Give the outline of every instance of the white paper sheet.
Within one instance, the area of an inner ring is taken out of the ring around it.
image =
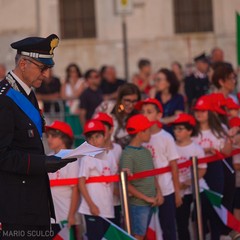
[[[101,148],[95,147],[91,145],[86,142],[85,142],[78,147],[74,149],[63,149],[59,151],[56,155],[57,156],[63,158],[61,159],[75,158],[79,158],[83,156],[90,156],[94,157],[98,154],[103,152],[105,149],[106,148]]]

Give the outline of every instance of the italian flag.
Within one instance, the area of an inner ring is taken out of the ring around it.
[[[64,221],[60,222],[61,229],[58,233],[53,239],[54,240],[75,240],[73,229],[74,228],[68,228],[67,223],[67,221]]]
[[[107,230],[102,238],[102,240],[135,240],[135,238],[134,237],[130,235],[122,229],[107,219],[105,218],[103,218],[104,220],[108,222],[109,225]]]
[[[160,225],[158,214],[158,208],[156,207],[155,206],[154,211],[151,218],[150,223],[147,230],[146,239],[149,240],[161,240],[163,239],[162,235],[162,231]]]
[[[230,228],[240,233],[240,221],[239,221],[234,217],[232,213],[227,210],[222,204],[222,195],[216,192],[210,190],[204,189],[204,191],[207,197],[211,203],[214,209],[224,224]]]

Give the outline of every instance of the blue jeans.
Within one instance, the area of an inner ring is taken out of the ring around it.
[[[145,236],[147,229],[152,213],[152,207],[150,206],[142,206],[130,205],[130,212],[132,232],[134,235]]]

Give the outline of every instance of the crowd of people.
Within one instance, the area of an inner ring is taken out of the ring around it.
[[[198,168],[204,236],[210,233],[211,239],[218,239],[222,236],[234,233],[221,222],[204,193],[203,189],[210,189],[223,195],[223,203],[240,221],[239,188],[239,154],[229,158],[232,149],[240,147],[239,136],[240,118],[238,117],[240,108],[236,91],[237,83],[237,75],[230,63],[224,62],[222,49],[217,48],[212,51],[212,58],[202,54],[194,58],[195,66],[185,74],[179,62],[172,63],[171,69],[161,68],[153,75],[150,61],[146,58],[138,61],[139,73],[133,76],[132,83],[128,83],[116,77],[116,70],[111,66],[103,66],[100,71],[91,68],[82,76],[77,65],[71,64],[72,70],[67,69],[67,73],[74,72],[75,81],[69,75],[60,92],[60,96],[64,97],[67,107],[74,106],[73,102],[77,101],[74,112],[83,127],[83,135],[88,144],[97,147],[105,147],[107,151],[94,157],[84,157],[79,162],[79,209],[75,205],[74,210],[84,216],[86,236],[90,239],[101,239],[107,227],[106,223],[101,217],[108,218],[122,228],[122,222],[118,188],[113,183],[112,187],[107,183],[85,184],[88,178],[94,176],[117,174],[121,169],[126,169],[131,174],[156,168],[170,167],[170,172],[156,176],[137,180],[129,182],[128,187],[130,202],[130,209],[133,235],[138,239],[144,239],[154,206],[158,208],[158,215],[164,239],[191,239],[189,221],[196,221],[196,210],[192,206],[193,200],[192,193],[190,168],[184,168],[178,169],[178,164],[186,162],[192,155],[200,158],[213,155],[219,152],[227,156],[226,160],[205,164],[199,164]],[[65,217],[73,224],[72,205],[71,203]],[[61,136],[47,130],[48,141]],[[72,90],[69,98],[61,94],[66,91],[67,83]],[[71,88],[70,81],[74,82]]]
[[[66,76],[64,82],[55,77],[50,68],[50,75],[36,91],[36,97],[41,104],[46,115],[52,111],[56,113],[63,111],[65,118],[46,123],[45,132],[51,154],[56,154],[62,149],[72,149],[76,135],[83,134],[82,142],[75,143],[75,147],[82,143],[93,148],[103,148],[103,151],[92,156],[84,156],[62,168],[48,174],[51,181],[78,178],[78,183],[51,185],[57,224],[67,219],[69,227],[73,226],[77,239],[83,239],[84,235],[90,240],[101,240],[109,225],[104,218],[108,219],[123,228],[120,199],[118,184],[102,182],[88,183],[90,177],[115,175],[124,169],[129,175],[156,168],[170,167],[169,172],[128,182],[128,187],[132,233],[136,239],[145,239],[149,223],[154,210],[157,209],[162,233],[162,240],[191,240],[190,222],[196,222],[196,210],[193,205],[191,172],[189,167],[178,169],[178,164],[186,162],[193,156],[200,158],[220,154],[226,156],[223,160],[198,165],[198,171],[204,235],[210,234],[211,240],[219,240],[221,236],[238,235],[223,224],[211,205],[203,190],[209,189],[223,195],[223,204],[240,222],[240,154],[231,156],[232,149],[240,148],[240,134],[239,101],[237,91],[237,75],[231,64],[224,61],[223,51],[219,48],[214,48],[209,56],[202,54],[194,58],[194,64],[185,69],[177,62],[173,62],[170,68],[160,68],[156,73],[152,72],[151,61],[147,59],[140,59],[138,63],[139,72],[133,75],[131,82],[117,78],[115,66],[105,65],[99,70],[90,68],[83,75],[77,63],[70,64],[66,69]],[[53,226],[56,235],[60,229],[58,224]],[[80,228],[83,221],[85,226]]]

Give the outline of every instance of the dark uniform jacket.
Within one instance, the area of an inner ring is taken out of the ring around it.
[[[208,93],[209,87],[209,80],[207,76],[203,77],[196,76],[198,75],[196,74],[192,74],[185,79],[185,90],[189,107],[193,107],[192,106],[196,101],[198,98]]]
[[[21,110],[15,102],[6,95],[8,90],[11,86],[8,81],[5,79],[0,82],[0,222],[4,223],[26,225],[50,225],[50,215],[54,218],[54,212],[48,177],[45,169],[44,158],[45,160],[44,150],[40,135],[32,120]],[[19,84],[17,84],[20,91],[26,96],[26,94]]]

